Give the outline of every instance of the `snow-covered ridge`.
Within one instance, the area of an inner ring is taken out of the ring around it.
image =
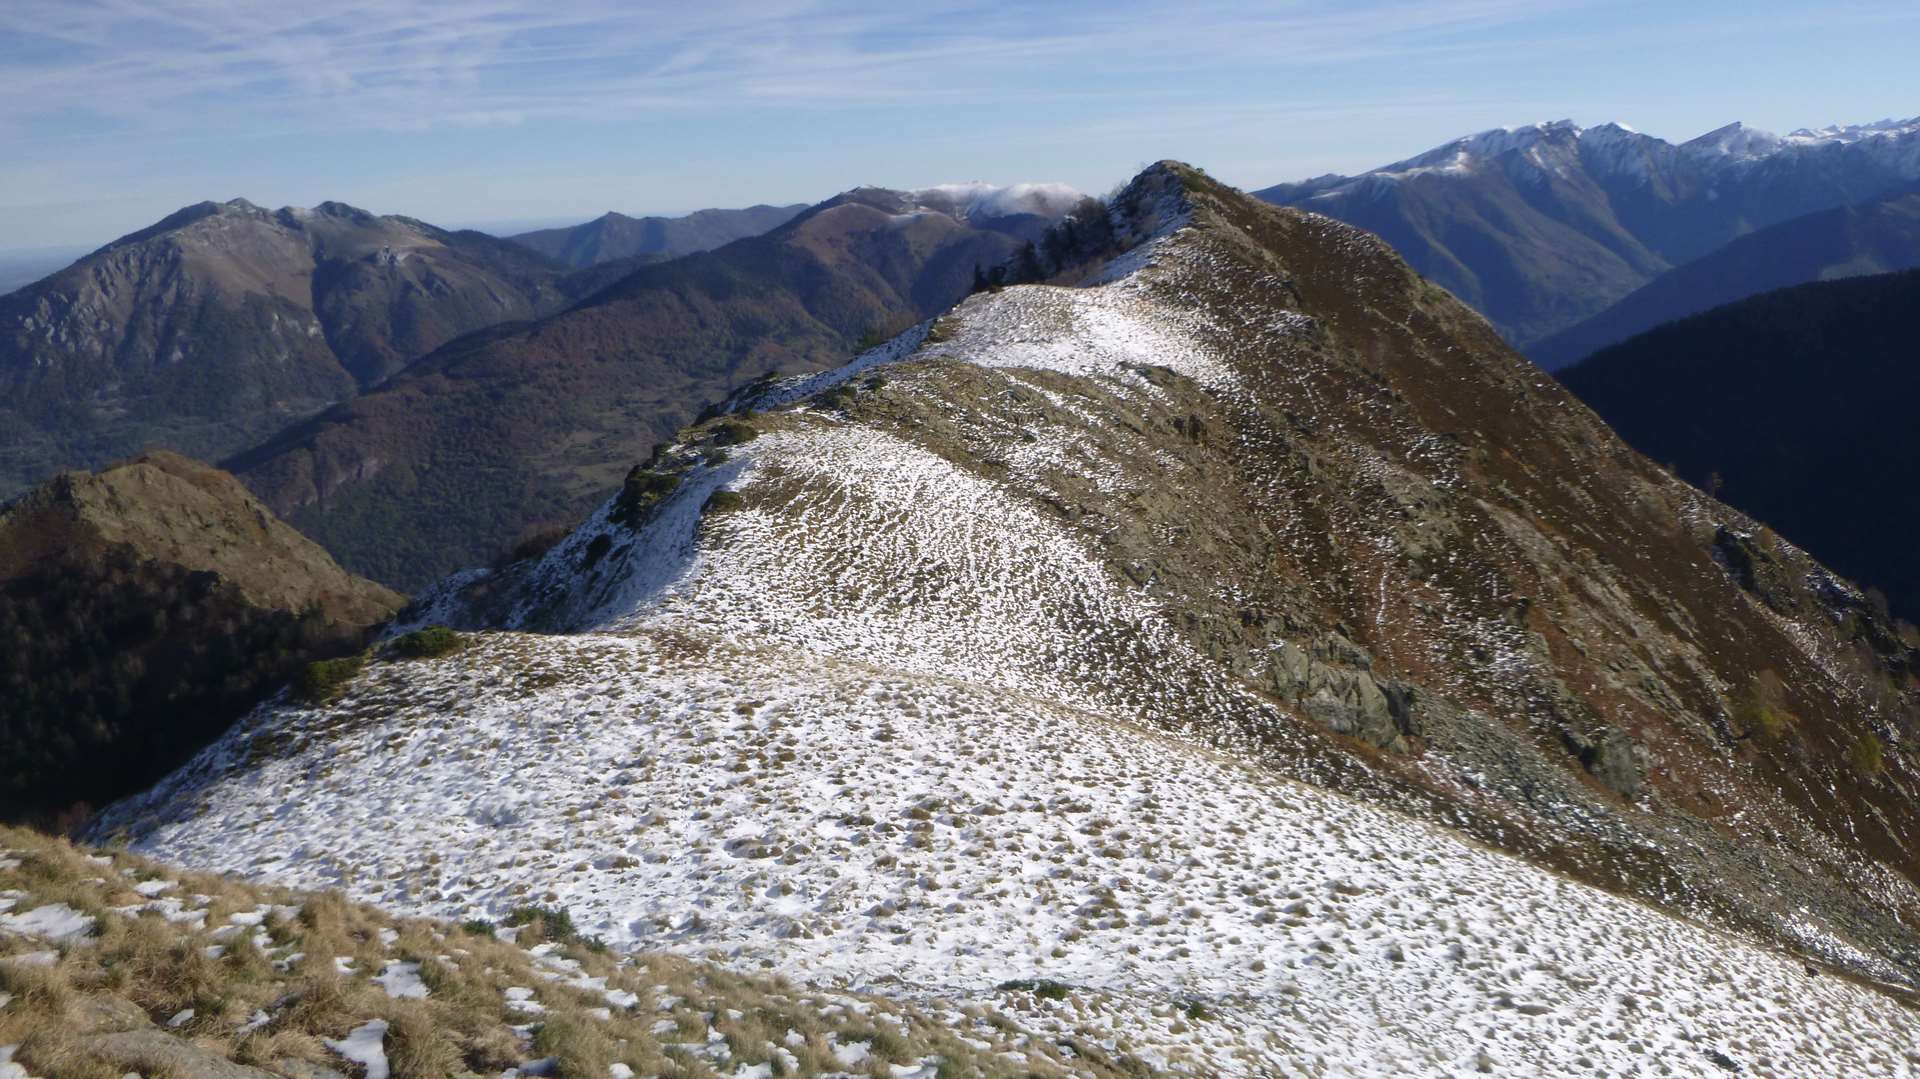
[[[675,446],[676,485],[637,521],[616,522],[613,502],[539,562],[504,623],[545,633],[488,632],[441,661],[376,663],[333,705],[265,707],[150,797],[113,811],[144,851],[295,883],[337,884],[400,910],[467,915],[533,900],[567,907],[586,930],[623,945],[720,955],[808,978],[1004,1004],[1009,979],[1049,979],[1072,987],[1040,1024],[1091,1035],[1159,1069],[1199,1074],[1725,1074],[1894,1074],[1917,1067],[1914,1014],[1851,981],[1809,974],[1794,958],[1606,894],[1342,793],[1302,786],[1201,742],[1229,717],[1264,723],[1265,749],[1304,756],[1302,727],[1174,630],[1181,611],[1098,557],[1095,540],[1031,495],[1059,472],[1116,501],[1199,486],[1203,470],[1162,445],[1120,460],[1096,440],[1168,392],[1142,369],[1166,368],[1222,397],[1244,388],[1210,342],[1302,334],[1313,320],[1279,303],[1221,315],[1192,297],[1235,271],[1169,182],[1126,224],[1143,242],[1080,290],[1026,284],[980,295],[829,375],[759,388],[735,402],[761,411],[755,438]],[[926,410],[891,428],[811,396],[835,390]]]
[[[1576,154],[1609,171],[1645,171],[1647,160],[1684,158],[1705,166],[1729,166],[1757,162],[1784,152],[1804,152],[1828,147],[1866,144],[1877,152],[1898,153],[1900,145],[1920,137],[1920,117],[1907,120],[1884,120],[1873,123],[1797,130],[1784,136],[1736,122],[1677,144],[1641,133],[1624,123],[1612,122],[1586,128],[1569,119],[1490,129],[1457,139],[1410,158],[1353,177],[1327,176],[1305,182],[1323,195],[1360,181],[1396,182],[1431,173],[1466,174],[1516,152],[1545,170],[1555,168],[1554,154]]]

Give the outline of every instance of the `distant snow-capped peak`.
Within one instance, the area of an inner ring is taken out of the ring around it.
[[[1895,137],[1920,133],[1920,116],[1903,120],[1887,119],[1865,124],[1847,125],[1831,125],[1816,129],[1801,128],[1791,132],[1785,137],[1785,141],[1797,144],[1832,142],[1851,143],[1871,138],[1886,137]]]
[[[1318,197],[1330,197],[1361,181],[1394,183],[1429,173],[1465,175],[1497,161],[1523,172],[1565,172],[1575,155],[1600,172],[1644,175],[1661,164],[1681,159],[1709,168],[1759,161],[1783,152],[1815,150],[1825,146],[1866,144],[1877,154],[1879,140],[1893,153],[1909,139],[1920,140],[1920,117],[1906,120],[1883,120],[1872,123],[1797,130],[1783,136],[1736,121],[1676,145],[1645,133],[1617,120],[1586,128],[1568,119],[1489,129],[1451,141],[1420,154],[1355,177],[1323,176],[1302,183]]]

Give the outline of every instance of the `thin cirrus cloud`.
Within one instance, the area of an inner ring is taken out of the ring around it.
[[[499,0],[327,4],[323,11],[251,0],[60,0],[54,4],[29,1],[0,8],[0,41],[12,42],[0,79],[0,117],[17,130],[56,116],[61,134],[71,134],[76,120],[155,131],[202,122],[210,105],[225,122],[399,128],[606,114],[618,110],[747,106],[769,102],[798,105],[896,104],[928,99],[1031,100],[1050,96],[1049,85],[1077,72],[1126,96],[1150,93],[1150,87],[1102,77],[1103,68],[1164,77],[1234,63],[1329,65],[1429,48],[1461,48],[1447,36],[1540,14],[1541,4],[1491,0],[1462,4],[1280,5],[1266,9],[1126,5],[1022,7],[974,4],[721,3],[643,7],[614,2],[555,4]]]
[[[336,198],[453,222],[808,200],[866,182],[906,186],[973,177],[1058,180],[1099,191],[1145,160],[1182,155],[1246,186],[1383,164],[1484,127],[1553,118],[1620,119],[1665,137],[1687,137],[1737,118],[1775,127],[1875,118],[1920,93],[1920,76],[1900,45],[1920,29],[1920,7],[1907,0],[1840,0],[1816,6],[1776,0],[1304,0],[1071,0],[1042,4],[876,0],[335,0],[11,0],[0,8],[0,248],[105,240],[193,200],[239,194],[274,204]]]

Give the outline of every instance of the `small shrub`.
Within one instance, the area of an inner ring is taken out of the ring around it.
[[[465,646],[466,640],[461,634],[443,625],[433,625],[395,637],[390,646],[396,655],[409,659],[423,659],[444,657],[458,651]]]
[[[669,496],[680,484],[679,474],[653,471],[644,466],[637,466],[629,472],[623,483],[622,490],[616,505],[615,519],[624,524],[632,525],[648,510]]]
[[[1857,770],[1864,775],[1870,777],[1877,776],[1886,770],[1886,749],[1882,740],[1872,733],[1864,735],[1854,743],[1849,752],[1849,759]]]
[[[1053,1000],[1065,1000],[1069,994],[1069,987],[1062,983],[1046,979],[1018,979],[999,984],[998,989],[1005,991],[1027,991],[1042,999]]]
[[[541,1056],[554,1059],[560,1074],[568,1076],[606,1076],[614,1057],[614,1046],[599,1028],[573,1015],[562,1012],[553,1014],[534,1033],[534,1052]]]
[[[720,514],[736,511],[744,507],[745,500],[739,493],[723,489],[712,492],[703,507],[703,513]]]
[[[447,1033],[438,1027],[429,1009],[422,1003],[409,1001],[392,1004],[386,1041],[386,1050],[393,1079],[432,1079],[457,1074],[461,1061],[459,1052]]]
[[[542,556],[567,537],[573,529],[568,525],[554,524],[531,529],[509,549],[496,565],[502,567]]]
[[[736,445],[752,441],[759,433],[754,425],[736,418],[729,418],[716,424],[713,430],[713,440],[715,445],[722,446]]]
[[[837,409],[844,409],[854,400],[856,390],[849,382],[841,382],[820,393],[817,400],[822,406]]]
[[[339,691],[364,669],[366,661],[364,654],[308,663],[296,677],[294,688],[298,696],[312,703],[324,703],[333,699]]]
[[[1790,711],[1785,703],[1786,691],[1784,682],[1775,671],[1770,669],[1759,672],[1746,692],[1729,709],[1740,735],[1776,742],[1788,736],[1800,719]]]
[[[485,919],[470,919],[460,923],[462,929],[471,934],[489,937],[493,936],[495,929],[493,923]]]
[[[564,943],[577,941],[579,937],[569,912],[563,908],[527,905],[513,908],[506,917],[505,925],[516,927],[532,927],[534,935],[546,940]]]

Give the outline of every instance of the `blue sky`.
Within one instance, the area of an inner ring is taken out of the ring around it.
[[[1244,187],[1380,165],[1477,129],[1546,119],[1617,120],[1676,141],[1737,119],[1772,130],[1920,114],[1920,5],[1911,0],[1814,3],[1702,0],[1465,0],[1455,3],[867,3],[580,0],[276,0],[6,0],[0,21],[0,249],[99,244],[194,201],[242,196],[269,206],[336,200],[453,225],[815,200],[860,183],[907,187],[963,179],[1060,181],[1101,192],[1149,160],[1177,156]]]

